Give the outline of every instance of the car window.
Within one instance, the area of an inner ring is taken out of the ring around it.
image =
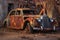
[[[37,11],[31,10],[23,10],[23,14],[26,15],[39,15],[39,13],[35,12]]]
[[[11,15],[15,15],[15,11],[13,11],[9,14]]]
[[[23,10],[23,14],[26,15],[33,15],[34,13],[34,11],[32,10]]]
[[[20,10],[17,10],[16,15],[20,15]]]

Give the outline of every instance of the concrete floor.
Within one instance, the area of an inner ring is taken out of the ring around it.
[[[60,40],[60,32],[53,33],[55,32],[52,33],[43,33],[41,32],[32,34],[25,31],[15,30],[13,30],[5,28],[1,28],[0,31],[0,40]]]

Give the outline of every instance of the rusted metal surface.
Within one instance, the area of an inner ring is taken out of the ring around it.
[[[23,27],[24,22],[21,16],[10,16],[10,26],[13,28],[20,29],[21,27],[22,25]]]

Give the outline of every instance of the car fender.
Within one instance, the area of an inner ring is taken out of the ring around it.
[[[9,18],[8,16],[3,22],[3,24],[7,23],[7,27],[9,23],[8,24]]]

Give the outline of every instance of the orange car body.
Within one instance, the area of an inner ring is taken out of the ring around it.
[[[28,20],[30,22],[30,24],[34,24],[34,19],[39,18],[40,17],[40,15],[35,15],[32,13],[33,12],[33,10],[31,11],[31,9],[28,8],[17,8],[17,9],[13,9],[12,11],[11,10],[6,19],[7,22],[7,27],[9,27],[9,28],[13,28],[13,29],[23,29],[23,26],[24,26],[24,22]],[[28,13],[31,11],[31,14]],[[27,14],[24,14],[25,11]],[[18,10],[18,13],[17,13],[17,10]],[[26,11],[23,10],[26,10]],[[16,12],[14,13],[14,12]],[[13,11],[14,11],[14,12]],[[27,11],[27,12],[26,11]]]

